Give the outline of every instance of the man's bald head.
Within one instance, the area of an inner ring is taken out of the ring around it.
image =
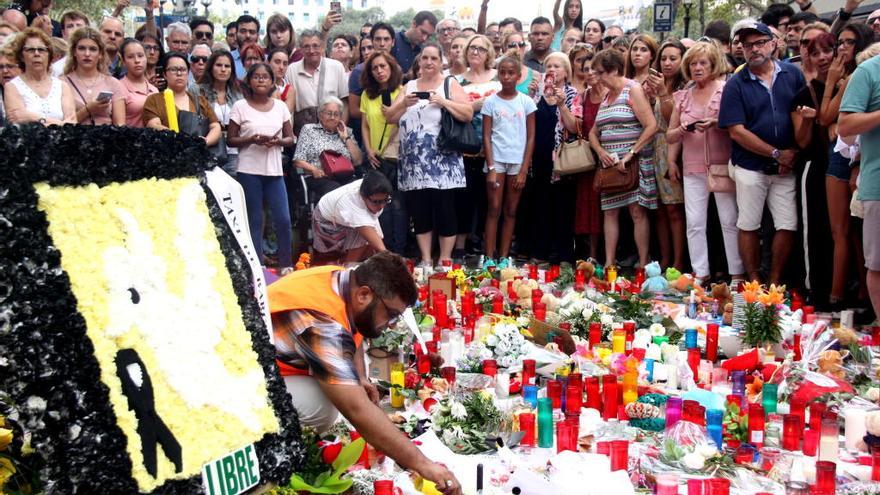
[[[15,9],[6,9],[2,15],[2,20],[16,27],[20,31],[24,30],[27,26],[27,19],[24,13]]]

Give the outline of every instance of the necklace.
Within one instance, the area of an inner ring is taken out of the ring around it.
[[[92,94],[95,86],[101,81],[102,77],[99,73],[98,75],[91,79],[91,83],[84,78],[78,75],[75,76],[82,84],[85,87],[87,94]]]

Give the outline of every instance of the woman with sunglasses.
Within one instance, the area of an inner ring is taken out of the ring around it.
[[[507,32],[502,39],[502,46],[507,56],[511,56],[517,58],[523,62],[527,44],[522,34],[518,32]],[[537,93],[539,87],[541,76],[538,72],[524,65],[520,79],[517,84],[517,91],[526,95],[534,97]]]
[[[270,216],[273,220],[278,243],[278,263],[281,276],[292,270],[292,229],[287,195],[282,173],[282,147],[292,146],[294,141],[290,113],[284,102],[272,96],[276,90],[272,69],[267,64],[261,62],[251,65],[242,84],[245,98],[236,102],[233,106],[228,127],[228,144],[239,149],[238,171],[236,177],[244,191],[251,237],[261,264],[265,264],[262,247],[263,234],[264,202],[268,207]]]
[[[599,259],[599,237],[602,229],[600,203],[600,194],[594,189],[595,170],[577,175],[576,205],[574,227],[577,255],[582,256],[588,254],[589,258]],[[606,94],[606,90],[601,84],[592,67],[592,62],[596,51],[588,46],[583,52],[580,62],[580,69],[576,71],[582,73],[586,88],[579,96],[582,103],[582,121],[581,132],[587,138],[594,124],[600,105]],[[585,239],[589,243],[588,253],[585,253],[583,248]]]
[[[35,28],[27,28],[15,36],[11,43],[10,48],[21,71],[20,75],[9,81],[4,87],[4,103],[8,122],[15,124],[31,122],[39,122],[45,125],[72,123],[76,122],[75,105],[71,88],[61,80],[50,75],[52,53],[51,40],[43,31]]]
[[[148,81],[145,74],[147,65],[147,56],[142,43],[132,38],[128,38],[121,45],[119,51],[126,68],[126,75],[120,80],[125,105],[126,125],[133,127],[143,127],[143,107],[147,97],[152,94],[158,93],[158,89]]]
[[[472,124],[481,142],[483,129],[481,109],[487,98],[501,90],[501,84],[498,80],[495,66],[495,51],[488,37],[481,35],[474,35],[468,41],[463,55],[467,65],[466,71],[456,78],[467,96],[473,111]],[[483,171],[485,160],[484,149],[479,154],[464,157],[467,187],[456,191],[456,205],[458,232],[453,258],[459,259],[463,257],[467,239],[475,227],[483,224],[486,203],[485,178]]]
[[[235,76],[235,69],[234,60],[230,51],[220,49],[214,51],[208,61],[204,76],[198,87],[198,93],[203,96],[212,108],[219,121],[224,137],[226,137],[232,110],[235,103],[243,98],[238,82]],[[234,178],[237,171],[238,157],[238,148],[231,146],[227,141],[226,146],[227,151],[225,163],[221,163],[222,169]]]
[[[661,255],[661,266],[666,267],[672,266],[681,270],[685,269],[685,256],[686,234],[683,191],[680,176],[669,172],[670,163],[678,162],[679,156],[668,156],[666,134],[673,109],[673,94],[684,88],[684,80],[680,70],[683,57],[686,49],[676,38],[670,38],[663,42],[658,51],[658,56],[645,82],[646,94],[651,100],[658,126],[658,131],[654,139],[654,156],[658,193],[661,205],[657,211],[656,229]]]
[[[332,191],[323,196],[314,210],[312,218],[312,224],[314,236],[313,248],[325,258],[330,255],[341,264],[361,262],[375,253],[386,250],[379,218],[385,206],[391,202],[392,186],[388,179],[380,172],[370,169],[362,179],[351,182]]]

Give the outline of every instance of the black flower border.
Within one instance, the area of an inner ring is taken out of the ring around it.
[[[31,442],[41,460],[40,476],[47,494],[74,494],[83,493],[130,494],[138,492],[125,446],[126,441],[110,405],[107,387],[100,380],[99,367],[67,275],[60,267],[60,253],[52,243],[45,214],[37,209],[37,197],[33,184],[44,181],[54,186],[104,185],[153,177],[160,179],[198,176],[206,193],[208,207],[242,313],[267,380],[268,394],[281,426],[278,434],[267,435],[256,444],[262,480],[284,484],[304,460],[299,422],[275,363],[275,351],[268,339],[258,305],[252,296],[250,268],[206,183],[203,173],[215,163],[200,140],[167,132],[107,126],[52,126],[27,125],[0,129],[0,390],[7,393],[18,407],[12,418],[31,435]],[[200,475],[184,480],[170,480],[151,492],[157,494],[186,494],[202,492]]]

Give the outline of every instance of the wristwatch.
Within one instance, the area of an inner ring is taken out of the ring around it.
[[[840,8],[838,11],[837,15],[840,20],[845,21],[849,20],[852,16],[854,14],[845,11],[844,8]]]
[[[774,148],[771,153],[771,157],[775,160],[777,160],[780,158],[781,154],[780,150]]]

